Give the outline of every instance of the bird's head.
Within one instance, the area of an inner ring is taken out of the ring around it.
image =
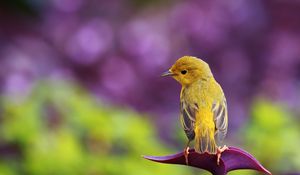
[[[169,70],[162,74],[162,76],[171,76],[176,80],[183,86],[189,85],[199,80],[206,80],[213,76],[212,75],[212,74],[208,64],[202,60],[198,58],[190,56],[186,56],[179,58],[172,66]]]

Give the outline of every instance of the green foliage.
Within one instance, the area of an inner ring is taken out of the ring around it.
[[[155,129],[145,116],[141,116],[133,111],[108,106],[96,100],[84,91],[76,86],[67,83],[48,81],[50,82],[42,82],[37,85],[30,97],[19,103],[12,102],[4,97],[2,97],[3,105],[3,112],[2,121],[0,124],[0,138],[2,145],[18,145],[15,151],[20,153],[16,156],[12,157],[8,155],[0,157],[0,174],[12,175],[16,174],[49,175],[103,174],[107,175],[112,174],[137,174],[141,175],[154,174],[191,174],[188,168],[156,164],[142,159],[141,155],[145,154],[156,155],[162,155],[176,152],[168,149],[157,139]]]
[[[232,171],[227,174],[230,175],[242,175],[240,174],[244,175],[248,175],[261,174],[261,173],[256,172],[258,171],[250,170],[234,170],[236,171]]]
[[[287,111],[283,106],[271,102],[266,100],[258,99],[254,104],[252,110],[252,115],[251,119],[246,128],[244,135],[245,135],[246,145],[249,152],[253,153],[258,160],[262,162],[262,164],[271,169],[271,172],[286,172],[300,171],[300,154],[299,150],[300,140],[300,130],[299,125],[292,114]]]

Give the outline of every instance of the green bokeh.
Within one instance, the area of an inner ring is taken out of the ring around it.
[[[264,165],[268,168],[275,174],[282,174],[285,172],[300,172],[300,154],[299,150],[300,140],[300,134],[299,121],[296,120],[295,116],[290,112],[287,109],[284,105],[274,103],[265,99],[257,99],[254,103],[252,109],[252,115],[250,120],[247,124],[246,128],[243,129],[243,138],[245,141],[245,145],[250,152]]]
[[[55,82],[50,81],[48,82],[42,82],[37,85],[30,97],[20,102],[13,102],[3,96],[3,113],[1,125],[1,145],[17,145],[16,152],[20,152],[15,156],[5,156],[1,157],[0,166],[0,174],[8,174],[53,175],[100,174],[98,175],[107,174],[137,174],[141,175],[154,174],[191,174],[191,170],[185,167],[155,164],[140,157],[144,154],[155,155],[162,155],[176,152],[171,150],[164,145],[159,140],[154,127],[146,116],[141,115],[129,110],[116,107],[110,107],[98,101],[81,89],[71,83]]]

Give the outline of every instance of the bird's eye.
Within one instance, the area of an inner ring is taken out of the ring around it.
[[[187,73],[187,70],[183,70],[182,69],[181,74],[183,74],[183,75]]]

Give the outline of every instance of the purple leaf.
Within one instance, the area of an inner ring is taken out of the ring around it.
[[[229,149],[224,151],[221,156],[219,165],[217,165],[217,156],[213,154],[205,153],[200,154],[193,149],[189,149],[188,161],[190,166],[199,168],[204,169],[210,172],[214,175],[226,175],[229,171],[241,169],[251,169],[259,171],[269,175],[272,174],[266,169],[251,155],[245,151],[238,148],[233,147],[229,147]],[[186,165],[184,154],[185,153],[181,152],[173,155],[163,156],[142,156],[146,159],[157,162],[161,163],[172,164],[177,164]]]

